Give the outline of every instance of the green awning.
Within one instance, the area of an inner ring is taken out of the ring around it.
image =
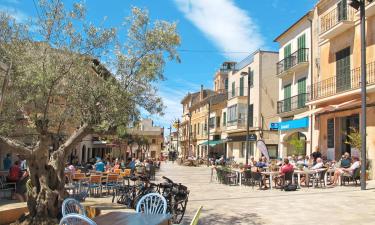
[[[221,144],[225,142],[226,141],[222,139],[220,140],[210,140],[209,143],[210,146],[215,146],[219,144]],[[208,141],[206,141],[200,144],[198,145],[207,145]]]

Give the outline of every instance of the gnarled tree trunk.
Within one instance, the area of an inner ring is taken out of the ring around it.
[[[80,142],[82,138],[89,134],[91,130],[88,125],[84,125],[71,136],[64,144],[60,146],[58,150],[52,153],[49,158],[49,151],[50,141],[48,137],[41,134],[39,142],[36,147],[31,149],[23,146],[16,141],[4,137],[0,137],[0,145],[13,151],[24,155],[27,161],[32,186],[32,190],[27,194],[28,199],[27,204],[29,211],[28,215],[19,219],[16,224],[33,224],[37,225],[50,224],[57,224],[61,214],[61,206],[64,199],[68,195],[64,188],[64,173],[65,163],[69,154],[76,145]]]

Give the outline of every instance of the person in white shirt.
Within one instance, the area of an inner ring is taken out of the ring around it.
[[[333,186],[337,185],[339,178],[342,174],[347,173],[351,175],[353,175],[354,171],[359,168],[360,168],[360,164],[361,165],[358,157],[353,157],[353,161],[352,165],[348,168],[337,168],[334,174],[333,181],[332,179],[332,184]]]
[[[311,166],[311,170],[315,170],[320,169],[324,166],[323,161],[320,157],[319,158],[318,157],[316,161],[318,162],[312,167]]]

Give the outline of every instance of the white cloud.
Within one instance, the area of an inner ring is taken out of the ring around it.
[[[20,23],[25,22],[29,18],[26,14],[19,10],[15,8],[7,6],[0,5],[0,11],[8,13],[11,16],[18,22]]]
[[[248,52],[250,53],[262,47],[264,43],[262,36],[259,31],[258,27],[247,13],[236,5],[233,0],[174,0],[180,11],[184,13],[185,17],[189,20],[211,40],[212,40],[219,49],[225,52]],[[247,54],[238,54],[224,53],[225,56],[233,60],[239,60],[244,58]]]

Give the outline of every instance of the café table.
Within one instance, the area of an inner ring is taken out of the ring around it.
[[[263,175],[268,175],[269,177],[270,186],[270,190],[272,190],[273,175],[274,176],[275,176],[279,174],[281,172],[277,171],[265,171],[260,173]]]
[[[239,186],[242,186],[242,178],[243,170],[237,169],[232,169],[232,171],[236,173],[237,177],[239,184],[238,182]]]
[[[109,212],[109,213],[93,218],[93,221],[98,225],[171,225],[170,219],[173,217],[169,214],[145,214],[141,213],[119,212]]]
[[[311,176],[320,172],[324,171],[325,170],[323,167],[322,169],[308,170],[296,170],[295,169],[294,174],[297,174],[297,187],[300,188],[301,188],[301,174],[305,174],[306,176],[306,181],[308,181],[310,176]],[[326,186],[326,175],[324,179],[325,184]],[[313,183],[313,187],[315,187],[314,181]]]

